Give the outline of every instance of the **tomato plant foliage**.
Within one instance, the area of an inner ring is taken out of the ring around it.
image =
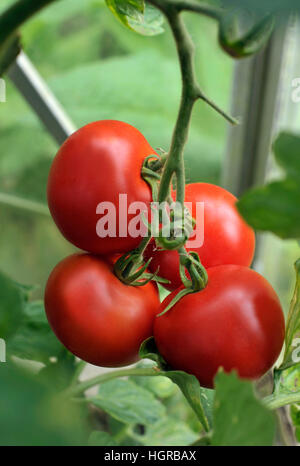
[[[300,177],[300,137],[292,134],[282,133],[275,142],[273,147],[275,159],[285,172],[286,176],[278,181],[273,181],[263,187],[255,188],[249,191],[241,198],[237,204],[238,209],[249,224],[258,230],[273,232],[281,238],[286,239],[300,239],[300,212],[299,208],[300,190],[300,185],[299,181]]]
[[[162,14],[155,8],[142,0],[105,0],[108,7],[121,23],[130,29],[142,35],[150,36],[159,34],[164,31],[163,27],[164,19]]]

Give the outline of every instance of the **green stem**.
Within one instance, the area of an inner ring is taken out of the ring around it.
[[[0,44],[3,42],[23,24],[27,20],[37,12],[49,4],[59,0],[19,0],[0,15]]]
[[[300,403],[300,392],[296,392],[294,393],[284,394],[278,395],[276,394],[267,396],[262,400],[265,405],[266,406],[270,409],[274,410],[287,405]]]
[[[81,374],[85,368],[87,363],[85,361],[81,360],[77,363],[75,370],[75,371],[72,378],[71,383],[70,385],[72,386],[76,385]]]
[[[88,389],[96,385],[106,382],[115,378],[121,377],[136,376],[157,376],[161,375],[159,370],[156,368],[133,368],[129,369],[122,369],[105,373],[97,376],[88,380],[82,382],[65,390],[63,394],[69,397],[73,397],[79,395],[83,393]]]
[[[158,201],[162,202],[167,199],[169,192],[169,188],[173,175],[176,174],[177,186],[177,201],[183,204],[184,200],[184,193],[185,179],[183,155],[184,148],[188,138],[189,129],[192,112],[194,104],[198,98],[198,87],[196,81],[194,65],[194,45],[182,19],[178,12],[172,3],[156,1],[152,2],[163,11],[167,18],[169,23],[175,40],[180,66],[182,81],[182,93],[179,111],[172,139],[168,158],[163,171],[160,185]]]
[[[236,120],[228,115],[203,93],[198,84],[195,73],[194,52],[194,45],[189,33],[185,26],[180,13],[183,11],[195,11],[219,19],[222,10],[202,4],[198,4],[193,1],[161,0],[146,0],[150,3],[162,11],[169,23],[176,45],[180,66],[182,81],[182,94],[178,117],[173,134],[169,155],[163,170],[159,192],[158,201],[162,202],[166,200],[169,192],[169,188],[173,175],[176,175],[177,187],[177,201],[184,203],[184,190],[185,180],[183,156],[184,148],[188,138],[189,128],[194,104],[199,99],[203,100],[224,117],[231,123],[236,124]]]

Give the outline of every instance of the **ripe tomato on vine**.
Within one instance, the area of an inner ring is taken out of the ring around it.
[[[110,254],[128,251],[136,247],[142,239],[142,235],[134,237],[128,234],[128,226],[135,217],[137,213],[129,213],[120,206],[120,194],[126,197],[126,207],[138,203],[145,206],[145,215],[151,200],[151,190],[147,183],[142,179],[141,170],[145,157],[155,153],[142,134],[134,127],[124,122],[112,120],[104,120],[88,124],[71,135],[59,150],[54,160],[50,171],[47,190],[49,209],[56,224],[66,239],[79,248],[85,251],[97,254]],[[101,238],[97,232],[97,224],[109,208],[113,208],[113,230],[105,232]],[[142,232],[147,229],[141,227]],[[102,210],[98,211],[98,205]]]
[[[280,302],[275,292],[267,280],[256,272],[248,268],[234,265],[224,265],[208,269],[208,283],[203,291],[186,295],[167,312],[156,318],[154,326],[154,335],[157,346],[161,354],[172,368],[185,371],[196,376],[202,386],[210,388],[214,386],[214,378],[219,368],[223,368],[227,373],[235,369],[240,377],[250,379],[256,379],[260,377],[270,369],[279,356],[284,340],[285,329],[284,318]],[[162,313],[178,291],[175,291],[168,296],[162,304],[159,312]]]
[[[112,264],[98,257],[86,254],[76,254],[66,258],[57,265],[49,276],[45,292],[45,307],[48,320],[54,332],[60,341],[74,354],[83,360],[92,364],[105,367],[117,367],[132,364],[138,360],[139,347],[144,340],[152,335],[154,319],[159,306],[159,298],[156,284],[150,283],[142,287],[128,286],[119,281],[113,273]]]

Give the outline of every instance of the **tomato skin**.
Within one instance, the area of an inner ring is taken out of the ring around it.
[[[142,287],[135,287],[126,285],[119,281],[112,272],[112,266],[100,258],[86,254],[76,254],[66,258],[57,265],[51,273],[46,286],[45,295],[45,307],[48,320],[54,332],[60,341],[74,354],[85,361],[98,366],[109,367],[117,367],[127,365],[137,361],[140,344],[147,338],[153,334],[153,323],[160,303],[156,286],[150,283]]]
[[[185,201],[192,203],[192,215],[196,219],[196,202],[204,202],[204,243],[198,247],[187,247],[187,250],[196,251],[199,255],[201,261],[205,268],[209,268],[219,265],[230,264],[246,266],[250,265],[253,259],[255,247],[255,234],[251,227],[247,225],[239,214],[235,206],[237,199],[230,192],[216,185],[205,183],[195,183],[186,185],[185,196]],[[172,283],[164,286],[171,291],[176,289],[182,284],[179,273],[179,257],[177,251],[163,251],[155,250],[155,244],[152,242],[146,254],[147,258],[153,256],[149,268],[153,273],[159,266],[159,275],[164,278],[168,279]]]
[[[205,289],[197,293],[186,295],[165,314],[156,318],[154,325],[154,337],[159,351],[172,368],[185,371],[196,376],[203,387],[213,388],[213,379],[219,367],[223,367],[226,372],[236,369],[241,378],[255,379],[260,377],[271,368],[278,357],[283,344],[285,327],[283,314],[279,300],[271,285],[258,273],[245,267],[230,265],[226,265],[208,269],[208,283]],[[177,293],[173,292],[161,303],[160,313]]]
[[[49,209],[56,224],[67,240],[79,248],[97,254],[108,254],[128,251],[138,246],[142,236],[135,238],[128,236],[119,238],[119,194],[127,194],[128,207],[132,202],[143,202],[148,206],[151,201],[151,189],[141,177],[141,170],[144,158],[149,155],[155,153],[142,134],[135,128],[127,123],[111,120],[104,120],[88,124],[69,137],[59,150],[54,160],[50,171],[47,190]],[[98,203],[107,201],[112,203],[116,208],[116,237],[109,237],[101,238],[97,235],[96,228],[97,222],[103,215],[95,213]],[[128,222],[136,215],[128,215]]]

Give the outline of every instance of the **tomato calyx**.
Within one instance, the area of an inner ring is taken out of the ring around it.
[[[184,206],[183,202],[173,200],[170,192],[171,188],[169,186],[169,193],[165,202],[159,203],[159,191],[162,171],[168,155],[161,150],[162,155],[152,154],[145,158],[142,166],[141,175],[144,180],[150,185],[152,193],[151,213],[158,207],[157,216],[154,223],[155,232],[153,234],[152,215],[150,224],[142,213],[141,219],[148,231],[147,236],[143,239],[138,247],[130,252],[124,254],[117,260],[114,266],[114,272],[118,279],[124,283],[133,286],[143,286],[152,280],[164,284],[170,283],[169,280],[159,277],[159,266],[153,273],[149,273],[147,269],[152,260],[152,257],[144,259],[145,252],[149,244],[153,237],[158,248],[164,250],[177,250],[180,256],[180,276],[184,287],[164,311],[165,314],[182,296],[202,290],[206,286],[207,280],[207,274],[196,252],[187,252],[184,246],[186,242],[189,238],[195,226],[195,222],[188,208]]]
[[[161,316],[170,310],[180,299],[188,294],[198,292],[204,289],[207,285],[208,277],[206,270],[202,264],[199,257],[197,253],[192,251],[188,252],[183,248],[179,249],[180,261],[180,276],[183,284],[183,288],[181,288],[165,309],[157,316]]]
[[[159,182],[161,178],[161,174],[167,155],[162,149],[160,149],[161,155],[153,154],[150,155],[145,158],[142,166],[141,175],[144,180],[148,183],[151,189],[152,193],[152,197],[153,201],[158,201],[158,196]]]
[[[164,223],[162,223],[162,229],[160,230],[158,238],[156,238],[156,242],[157,246],[163,249],[168,250],[177,250],[184,246],[191,234],[195,225],[195,221],[192,217],[189,209],[179,203],[175,202],[171,202],[171,206],[170,210],[169,219],[167,225],[170,231],[169,235],[165,235],[165,230]]]
[[[143,256],[144,251],[150,241],[151,237],[147,237],[141,242],[140,247],[132,251],[121,256],[116,262],[114,266],[114,272],[118,279],[124,283],[128,285],[135,286],[143,286],[151,281],[155,281],[161,283],[169,283],[169,281],[158,276],[159,268],[153,273],[146,272],[152,258],[149,258],[145,263]]]

